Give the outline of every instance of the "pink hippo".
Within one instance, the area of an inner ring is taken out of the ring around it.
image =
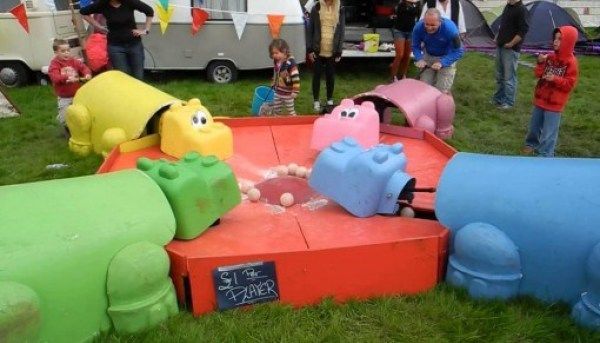
[[[391,108],[397,107],[405,116],[407,125],[413,127],[431,132],[443,139],[451,138],[454,130],[453,123],[455,112],[455,104],[452,96],[441,92],[436,88],[418,80],[410,79],[404,79],[390,84],[376,86],[374,90],[354,96],[355,103],[359,104],[365,102],[373,102],[384,123],[389,123],[391,118]]]
[[[310,147],[320,151],[332,144],[332,143],[340,140],[347,136],[354,138],[363,148],[369,148],[379,143],[379,116],[373,103],[369,101],[362,102],[361,104],[355,104],[353,100],[349,99],[343,99],[340,105],[334,108],[330,114],[326,114],[322,117],[317,119],[314,123]]]

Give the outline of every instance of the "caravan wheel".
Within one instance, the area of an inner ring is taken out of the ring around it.
[[[17,87],[26,84],[29,80],[30,75],[29,71],[22,63],[18,62],[14,62],[0,62],[0,83],[7,87]]]
[[[234,64],[230,61],[224,61],[214,61],[210,63],[207,69],[207,76],[210,81],[217,83],[227,83],[235,81],[237,78],[237,70]]]

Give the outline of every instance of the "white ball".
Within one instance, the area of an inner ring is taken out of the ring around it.
[[[253,202],[257,202],[260,199],[261,195],[260,190],[259,190],[256,188],[251,188],[247,193],[248,199]]]
[[[288,167],[284,165],[280,165],[276,167],[275,170],[278,176],[284,176],[288,174]]]
[[[239,185],[240,191],[243,193],[248,193],[249,190],[253,188],[254,188],[254,184],[252,182],[246,181],[241,181]]]
[[[280,200],[281,205],[285,207],[289,207],[293,205],[294,203],[294,198],[292,194],[286,192],[281,195]]]
[[[298,177],[302,178],[306,177],[307,173],[307,168],[302,166],[299,166],[296,170],[295,175]]]
[[[291,163],[287,165],[288,171],[288,173],[291,175],[295,175],[296,171],[298,167],[299,166],[295,163]]]
[[[408,206],[404,206],[400,211],[400,216],[405,217],[415,218],[415,213],[413,208]]]

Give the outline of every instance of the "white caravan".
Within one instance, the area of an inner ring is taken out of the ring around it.
[[[156,9],[152,30],[149,35],[143,38],[145,50],[145,68],[152,70],[167,70],[178,69],[183,70],[206,69],[209,80],[220,83],[226,83],[236,80],[238,70],[262,69],[272,67],[273,63],[268,52],[268,47],[272,39],[268,23],[267,14],[281,14],[285,16],[279,36],[287,41],[298,63],[305,62],[305,31],[302,8],[298,0],[170,0],[170,4],[175,8],[165,34],[161,33]],[[191,35],[191,7],[200,7],[207,11],[210,17],[196,35]],[[230,12],[248,13],[247,22],[240,40],[238,38]],[[145,16],[138,12],[135,20],[143,24]],[[155,8],[155,0],[142,0]]]
[[[54,38],[66,39],[73,48],[73,54],[80,54],[79,42],[68,6],[68,0],[26,0],[25,3],[30,33],[28,34],[11,13],[0,13],[0,82],[6,86],[13,87],[25,84],[33,76],[34,72],[39,72],[43,66],[47,66],[54,55],[52,48],[52,42]]]

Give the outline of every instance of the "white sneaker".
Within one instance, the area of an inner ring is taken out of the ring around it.
[[[319,101],[314,101],[313,105],[313,109],[315,113],[320,113],[321,109],[321,106]]]
[[[331,100],[327,100],[327,106],[332,106],[334,105],[334,101],[330,99]]]

